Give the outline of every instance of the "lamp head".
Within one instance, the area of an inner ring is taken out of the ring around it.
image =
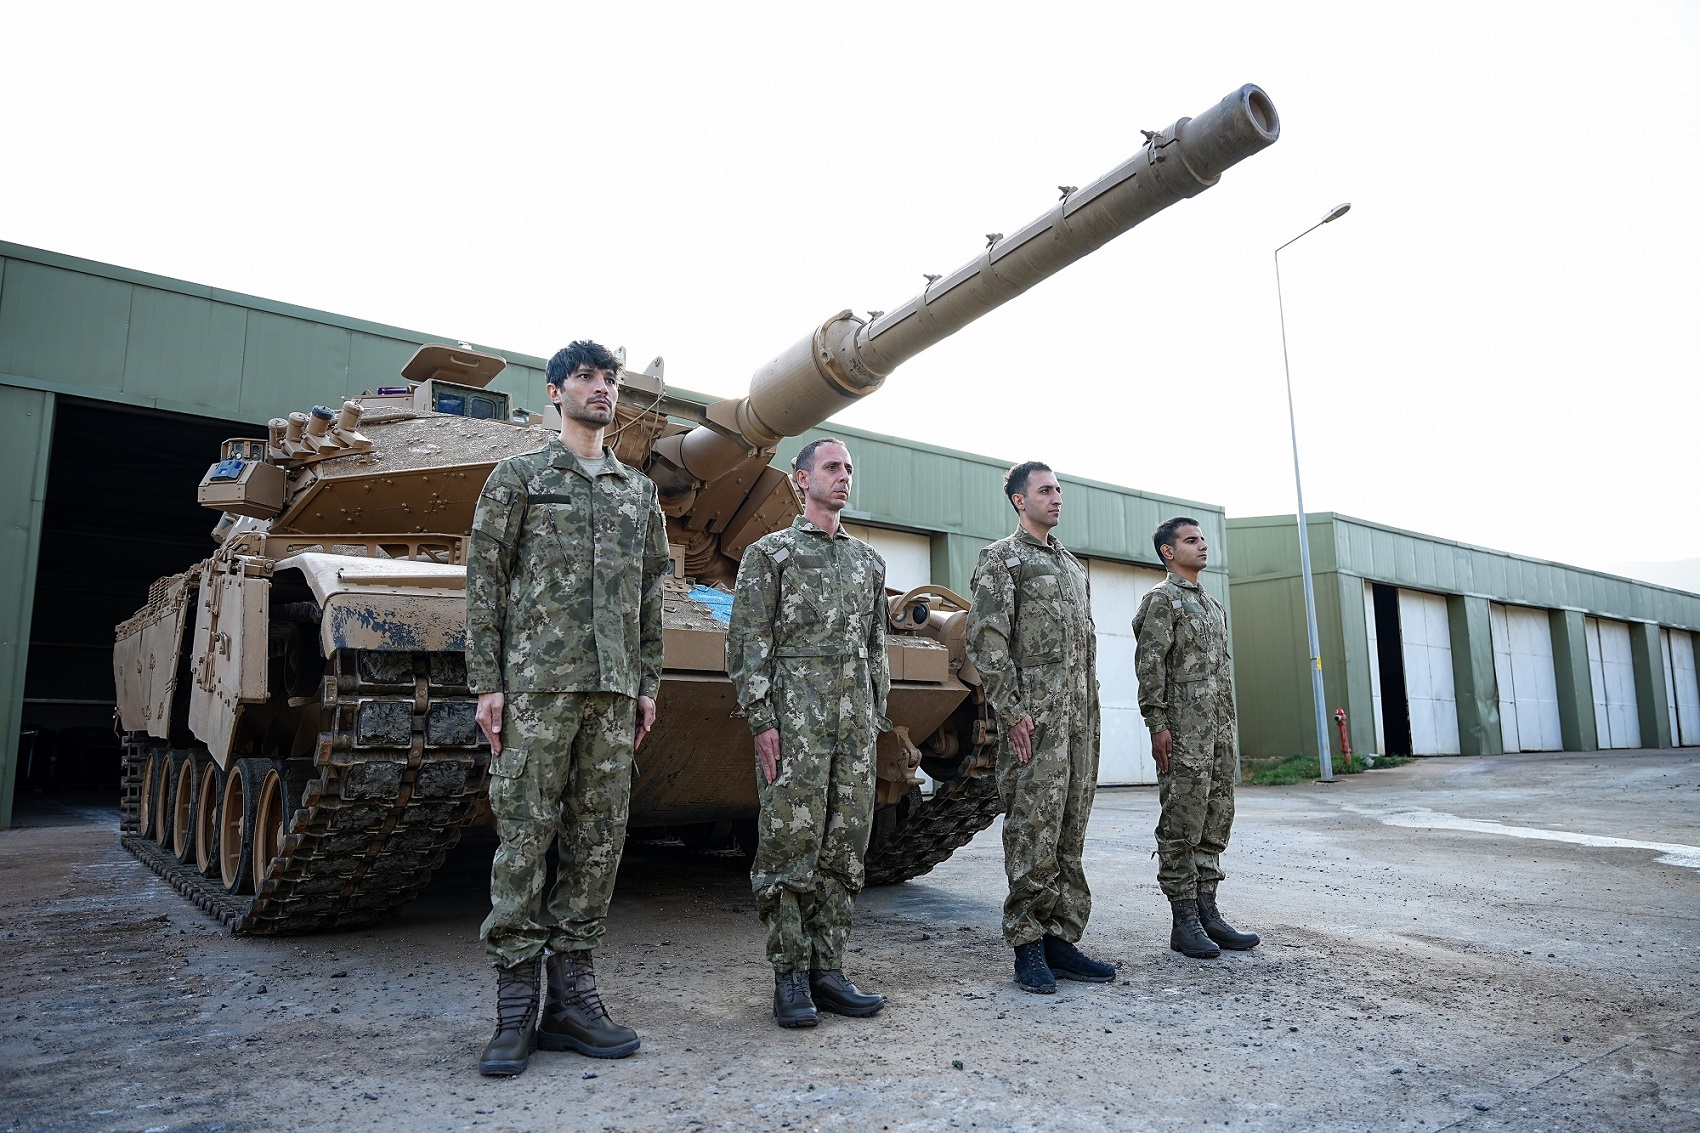
[[[1350,210],[1351,206],[1350,202],[1345,202],[1336,206],[1322,219],[1322,223],[1328,223],[1338,219],[1344,215]]]

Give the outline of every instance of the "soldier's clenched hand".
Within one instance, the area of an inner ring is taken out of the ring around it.
[[[637,718],[634,742],[634,751],[640,748],[646,736],[653,726],[657,716],[656,702],[653,698],[640,695],[637,699]]]
[[[771,784],[776,779],[780,752],[780,742],[778,729],[770,728],[755,735],[755,746],[758,764],[763,774],[765,783]]]
[[[1035,726],[1031,715],[1024,715],[1010,730],[1011,743],[1020,763],[1025,765],[1032,759],[1032,736]]]
[[[479,694],[476,715],[476,721],[490,742],[493,757],[499,755],[502,749],[500,736],[505,698],[502,692]]]
[[[1153,758],[1159,773],[1167,773],[1169,769],[1170,757],[1172,753],[1172,733],[1168,728],[1151,735],[1151,749]]]

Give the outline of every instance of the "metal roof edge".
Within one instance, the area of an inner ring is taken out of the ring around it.
[[[1308,512],[1306,521],[1312,525],[1320,521],[1352,524],[1430,543],[1567,571],[1665,592],[1691,599],[1700,598],[1700,593],[1599,570],[1413,531],[1388,524],[1334,512]],[[1237,527],[1262,527],[1295,524],[1293,515],[1281,516],[1231,517],[1226,520],[1229,530]],[[1360,577],[1366,577],[1351,569],[1338,572]]]

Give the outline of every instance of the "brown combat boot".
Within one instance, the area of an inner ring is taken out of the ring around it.
[[[488,1076],[517,1076],[526,1070],[531,1052],[538,1046],[536,1028],[539,973],[541,957],[534,957],[511,967],[497,970],[497,1023],[495,1031],[483,1050],[479,1063],[479,1073]]]
[[[1228,923],[1221,915],[1216,903],[1214,891],[1206,892],[1200,891],[1198,898],[1198,912],[1201,926],[1210,939],[1223,948],[1234,950],[1249,950],[1260,944],[1260,937],[1254,933],[1241,932]]]
[[[1214,958],[1220,956],[1220,950],[1205,933],[1200,923],[1198,901],[1194,899],[1178,899],[1172,901],[1173,926],[1171,931],[1170,944],[1171,949],[1193,958]]]
[[[547,999],[538,1029],[538,1045],[547,1051],[573,1050],[590,1057],[611,1059],[629,1056],[639,1048],[640,1040],[634,1029],[616,1024],[611,1020],[596,988],[592,957],[589,950],[576,950],[564,954],[552,952],[547,959]]]

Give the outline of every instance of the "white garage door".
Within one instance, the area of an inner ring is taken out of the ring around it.
[[[885,560],[887,574],[886,585],[902,592],[931,582],[931,539],[926,535],[849,523],[842,525],[847,533],[870,544]]]
[[[1672,733],[1674,742],[1680,746],[1700,746],[1700,679],[1697,679],[1694,635],[1682,630],[1667,630],[1663,632],[1667,654],[1669,698],[1675,710],[1676,720]]]
[[[1404,664],[1413,754],[1459,754],[1460,748],[1447,602],[1444,597],[1400,588],[1398,592],[1402,654]]]
[[[1599,748],[1637,748],[1641,742],[1629,627],[1626,623],[1589,617],[1585,624]]]
[[[1563,750],[1550,623],[1544,610],[1490,603],[1490,619],[1504,750],[1508,752]]]
[[[1666,693],[1668,727],[1673,746],[1680,745],[1678,708],[1676,700],[1676,683],[1669,629],[1661,627],[1659,633],[1663,679]]]
[[[1137,683],[1133,667],[1134,641],[1131,624],[1143,596],[1166,577],[1163,571],[1094,559],[1087,562],[1092,593],[1092,611],[1097,633],[1097,662],[1101,708],[1100,785],[1153,784],[1158,780],[1150,753],[1150,738],[1138,708]]]

